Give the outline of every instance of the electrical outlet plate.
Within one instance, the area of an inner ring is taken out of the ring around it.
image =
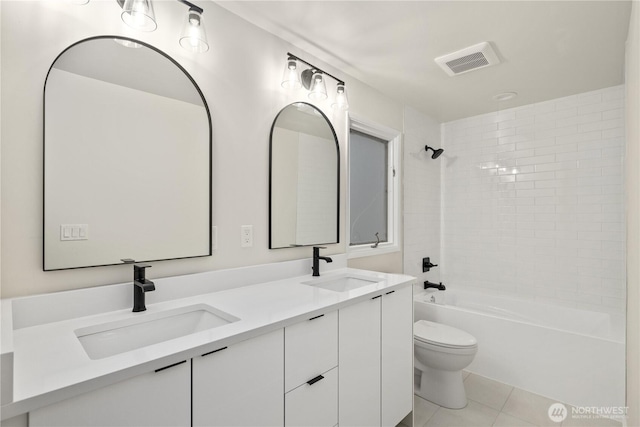
[[[252,225],[242,225],[241,228],[241,247],[252,247],[253,245],[253,229]]]

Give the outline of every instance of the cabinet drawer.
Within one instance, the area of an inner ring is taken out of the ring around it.
[[[310,379],[337,366],[338,362],[338,321],[337,310],[325,314],[320,317],[313,318],[285,328],[285,391],[289,391],[305,383]]]
[[[322,374],[323,378],[318,380],[312,384],[304,383],[298,387],[292,390],[285,395],[285,426],[322,426],[331,427],[336,425],[338,421],[338,398],[337,394],[338,382],[338,368],[334,368],[329,371]]]

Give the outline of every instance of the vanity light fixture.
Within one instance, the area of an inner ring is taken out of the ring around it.
[[[298,70],[297,58],[293,57],[289,57],[286,63],[283,75],[283,79],[281,84],[283,88],[290,89],[298,89],[302,87]]]
[[[344,111],[348,109],[349,105],[346,91],[345,82],[309,63],[290,53],[287,53],[287,59],[281,85],[285,88],[292,89],[297,89],[303,86],[309,91],[308,97],[313,100],[322,100],[327,99],[326,76],[334,79],[337,83],[337,91],[335,100],[332,104],[333,108]],[[306,64],[309,68],[298,74],[298,62]]]
[[[309,94],[309,98],[313,100],[322,100],[327,99],[327,94],[326,85],[322,73],[317,71],[318,70],[314,70],[311,79],[311,85]]]
[[[184,25],[180,37],[180,45],[187,50],[197,53],[202,53],[208,51],[209,47],[207,40],[205,29],[203,25],[202,17],[203,9],[185,0],[177,0],[189,7],[185,24]]]
[[[204,26],[202,17],[203,9],[186,0],[176,0],[184,4],[189,8],[187,14],[185,23],[179,37],[179,43],[185,49],[191,52],[201,53],[208,51],[209,47]],[[135,29],[143,31],[154,31],[157,27],[152,0],[116,0],[123,10],[121,16],[123,21],[128,25]]]
[[[121,15],[122,20],[128,25],[133,28],[141,31],[150,32],[154,31],[157,27],[153,5],[151,0],[124,0],[123,2],[119,1],[123,9]]]
[[[337,92],[335,100],[332,106],[335,109],[346,111],[349,107],[346,89],[344,83],[338,83],[337,88]]]

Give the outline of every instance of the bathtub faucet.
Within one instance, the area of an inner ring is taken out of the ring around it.
[[[446,286],[441,283],[437,284],[430,282],[427,280],[428,281],[424,281],[424,289],[433,288],[435,288],[442,291],[446,290]]]

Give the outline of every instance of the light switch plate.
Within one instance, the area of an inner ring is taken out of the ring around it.
[[[60,224],[60,241],[68,241],[87,240],[89,239],[88,232],[88,224]]]

